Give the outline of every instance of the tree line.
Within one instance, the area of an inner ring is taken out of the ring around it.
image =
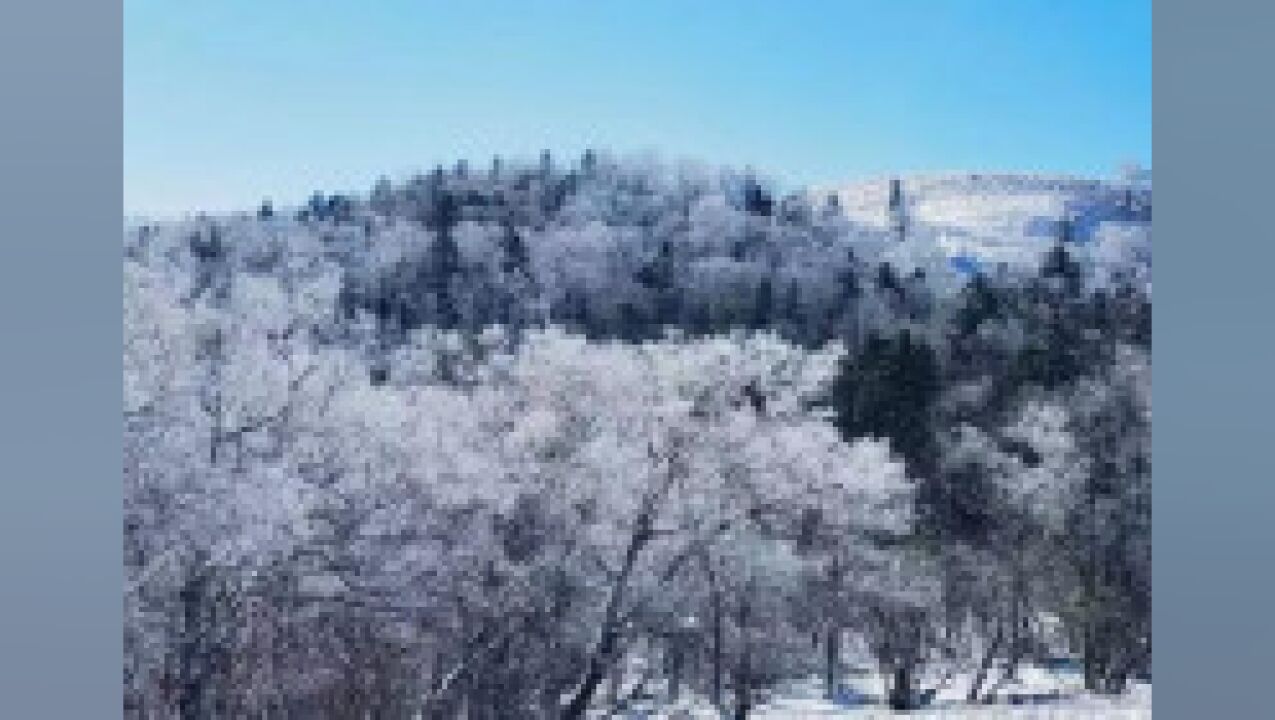
[[[692,694],[741,719],[787,680],[820,676],[830,697],[839,692],[851,643],[872,658],[890,708],[922,708],[955,673],[972,675],[967,700],[981,703],[1028,664],[1076,657],[1089,690],[1114,694],[1150,672],[1150,284],[1145,269],[1062,229],[1032,268],[955,269],[937,246],[847,220],[833,199],[781,193],[754,173],[587,153],[578,160],[457,166],[374,187],[366,196],[316,194],[304,207],[141,225],[125,231],[125,707],[128,717],[579,717],[653,698],[668,705]]]

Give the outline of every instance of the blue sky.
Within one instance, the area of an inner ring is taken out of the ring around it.
[[[125,0],[125,211],[133,215],[250,208],[266,196],[283,205],[301,201],[313,190],[364,192],[381,173],[394,177],[464,156],[481,165],[493,155],[534,158],[542,148],[573,157],[588,146],[757,167],[786,186],[827,183],[894,172],[965,170],[1045,171],[1105,176],[1126,160],[1151,165],[1151,12],[1149,0],[925,0],[721,2],[539,0],[459,2],[388,0],[358,2]]]

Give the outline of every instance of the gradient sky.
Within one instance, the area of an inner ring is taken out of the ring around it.
[[[125,212],[166,216],[184,211],[252,208],[266,196],[284,205],[300,202],[314,190],[365,192],[381,173],[396,177],[464,156],[482,165],[492,156],[535,158],[543,147],[572,158],[589,145],[621,152],[655,150],[663,155],[758,168],[786,186],[822,184],[893,172],[1003,170],[1109,175],[1124,161],[1151,165],[1151,0],[951,0],[643,2],[374,0],[362,2],[125,0]]]

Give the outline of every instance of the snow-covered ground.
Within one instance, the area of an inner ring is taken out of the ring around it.
[[[869,675],[848,679],[837,701],[825,699],[821,682],[813,679],[777,689],[769,700],[762,702],[749,716],[758,720],[781,720],[831,718],[858,720],[901,717],[966,720],[1019,719],[1042,720],[1085,718],[1109,720],[1142,720],[1151,718],[1152,690],[1149,683],[1133,683],[1125,694],[1113,697],[1097,696],[1084,691],[1081,678],[1074,672],[1056,671],[1029,667],[1021,669],[1018,682],[1003,684],[996,693],[996,702],[984,705],[969,705],[963,700],[970,683],[970,675],[953,676],[927,708],[905,714],[893,712],[882,704],[882,683],[879,676]],[[637,720],[720,720],[720,716],[704,698],[686,697],[672,707],[634,709],[609,716]]]
[[[997,694],[996,703],[980,706],[966,704],[963,697],[970,681],[965,677],[955,678],[926,709],[909,713],[906,717],[925,718],[989,719],[994,718],[1109,718],[1115,720],[1133,720],[1151,717],[1151,686],[1147,684],[1134,685],[1125,695],[1112,698],[1095,696],[1084,691],[1079,677],[1049,672],[1036,668],[1024,668],[1019,682],[1003,686]],[[821,686],[813,682],[793,687],[780,697],[760,708],[753,716],[761,720],[776,720],[780,718],[896,718],[901,716],[880,705],[880,679],[873,678],[865,682],[851,684],[851,688],[862,690],[862,704],[835,703],[824,699]]]

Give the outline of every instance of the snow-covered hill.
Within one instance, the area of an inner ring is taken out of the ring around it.
[[[906,242],[939,247],[959,265],[1032,267],[1044,249],[1062,233],[1062,219],[1070,218],[1072,238],[1095,263],[1107,264],[1130,259],[1149,268],[1150,256],[1151,200],[1150,173],[1137,171],[1119,180],[1106,181],[1058,175],[1006,174],[938,174],[899,177]],[[889,206],[892,178],[882,178],[812,191],[822,201],[833,195],[848,218],[871,228],[888,229],[892,226]]]

